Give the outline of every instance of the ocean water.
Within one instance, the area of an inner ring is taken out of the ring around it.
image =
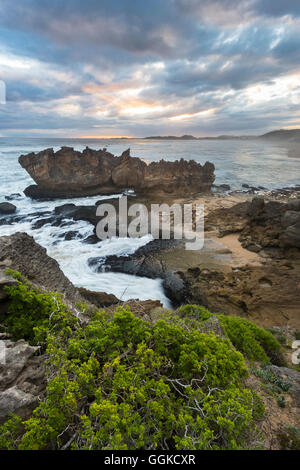
[[[96,273],[88,266],[87,259],[98,256],[103,257],[113,254],[121,256],[130,254],[151,240],[151,235],[138,239],[117,238],[91,245],[82,243],[81,238],[68,241],[59,238],[67,230],[79,231],[83,238],[93,234],[93,226],[86,222],[65,220],[69,227],[53,227],[48,224],[37,230],[32,230],[32,222],[38,218],[33,214],[39,211],[52,211],[56,206],[70,202],[82,205],[91,205],[102,198],[98,196],[68,200],[42,201],[32,201],[24,196],[23,190],[34,181],[18,163],[18,158],[21,154],[39,151],[52,146],[56,151],[64,144],[82,150],[87,146],[97,149],[106,147],[112,154],[119,155],[130,146],[132,156],[141,157],[145,162],[157,161],[163,158],[172,161],[182,158],[195,160],[203,164],[208,160],[215,164],[216,184],[227,183],[234,189],[241,189],[243,183],[255,186],[262,186],[269,189],[279,188],[300,183],[300,158],[283,145],[254,140],[212,140],[190,141],[127,139],[102,140],[62,139],[14,139],[0,138],[0,202],[5,201],[5,196],[14,193],[20,193],[22,198],[12,201],[17,207],[18,213],[26,216],[24,221],[16,224],[0,226],[0,236],[22,231],[32,235],[36,241],[46,248],[49,255],[57,260],[65,274],[75,285],[85,287],[92,290],[112,293],[123,300],[132,298],[160,300],[166,307],[170,304],[163,291],[161,281],[110,272]]]

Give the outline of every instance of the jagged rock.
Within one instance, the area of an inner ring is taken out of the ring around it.
[[[39,347],[32,347],[23,340],[15,342],[6,339],[1,341],[0,381],[0,422],[5,421],[10,413],[15,413],[24,418],[28,417],[33,409],[38,405],[39,399],[43,393],[46,385],[45,376],[44,361],[42,356],[33,356],[39,349]]]
[[[38,396],[34,396],[33,394],[24,392],[18,386],[14,386],[0,393],[0,423],[5,421],[11,413],[16,414],[20,416],[24,419],[29,417],[34,408],[39,404]]]
[[[39,348],[30,346],[29,344],[22,340],[17,342],[13,342],[9,340],[4,340],[1,345],[2,347],[2,358],[4,355],[4,362],[0,364],[0,369],[1,373],[0,378],[0,390],[8,388],[17,378],[23,369],[29,358],[32,357]],[[3,352],[3,346],[5,349]]]
[[[15,205],[10,203],[4,202],[2,203],[0,203],[0,215],[8,215],[13,214],[15,213],[17,208],[16,207]]]
[[[169,194],[184,195],[209,191],[214,180],[214,165],[208,161],[203,165],[192,160],[188,161],[183,160],[172,162],[163,161],[153,162],[148,165],[140,159],[131,157],[128,149],[119,158],[104,150],[85,149],[82,153],[68,147],[62,147],[56,154],[53,149],[47,149],[36,154],[21,155],[18,162],[26,169],[37,185],[31,185],[24,191],[26,196],[38,198],[89,196],[99,194],[109,194],[122,192],[128,188],[134,189],[137,194]]]
[[[0,267],[4,270],[8,268],[14,269],[22,273],[25,277],[43,290],[59,292],[63,293],[66,299],[76,302],[82,299],[77,289],[67,278],[61,270],[57,261],[49,257],[45,248],[36,243],[32,237],[25,233],[16,233],[9,236],[0,237]]]

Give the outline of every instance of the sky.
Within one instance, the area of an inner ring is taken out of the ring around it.
[[[224,134],[254,135],[280,128],[300,128],[300,0],[60,0],[0,0],[0,78],[6,85],[6,104],[0,104],[0,136],[23,136],[76,137],[176,135],[189,134],[197,136],[208,136]]]

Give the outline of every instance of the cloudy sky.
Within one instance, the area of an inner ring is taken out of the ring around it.
[[[0,136],[16,135],[39,136],[115,136],[180,135],[188,133],[198,136],[222,134],[260,134],[272,129],[300,127],[300,0],[44,0],[0,0],[0,79],[6,83],[6,105],[0,104]]]

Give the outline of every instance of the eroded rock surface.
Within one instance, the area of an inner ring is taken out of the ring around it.
[[[24,418],[28,417],[34,408],[38,405],[39,399],[43,393],[46,385],[44,363],[42,356],[34,356],[40,348],[31,346],[23,340],[15,342],[8,339],[4,340],[0,339],[1,344],[0,379],[0,422],[5,421],[10,413],[14,413]]]
[[[192,160],[188,161],[184,160],[169,162],[162,160],[158,162],[152,162],[148,165],[140,159],[131,157],[128,149],[119,158],[104,150],[94,150],[87,148],[81,153],[69,147],[62,147],[56,154],[52,148],[39,152],[20,156],[19,162],[26,170],[37,184],[29,186],[25,191],[26,196],[34,198],[69,197],[88,196],[100,194],[108,194],[121,192],[128,188],[132,188],[139,194],[145,194],[158,193],[182,195],[209,191],[214,181],[214,165],[208,161],[203,165]]]

